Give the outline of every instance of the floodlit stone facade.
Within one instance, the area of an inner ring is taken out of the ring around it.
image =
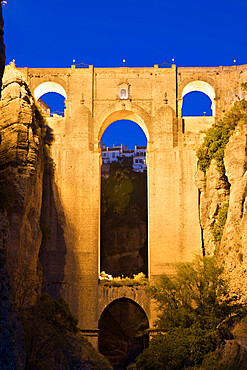
[[[116,295],[102,290],[98,285],[100,236],[100,168],[102,161],[100,143],[102,135],[107,127],[116,120],[127,119],[134,121],[142,128],[147,138],[148,194],[148,233],[149,277],[152,283],[163,271],[172,275],[174,263],[181,261],[191,261],[195,253],[201,253],[201,233],[198,216],[198,190],[195,184],[195,176],[197,169],[196,149],[202,140],[201,130],[207,129],[231,107],[235,100],[244,98],[244,92],[241,88],[241,82],[247,81],[247,66],[182,68],[172,65],[170,69],[156,66],[149,68],[95,68],[91,66],[85,68],[20,68],[37,100],[46,92],[58,92],[66,98],[65,117],[49,117],[48,121],[52,131],[53,139],[50,146],[51,157],[53,161],[54,177],[44,188],[43,211],[44,222],[51,228],[51,236],[42,258],[46,276],[53,296],[62,294],[69,303],[73,312],[79,319],[80,326],[96,345],[97,339],[98,321],[103,309]],[[212,100],[213,117],[181,117],[181,109],[184,95],[193,90],[205,92]],[[154,305],[146,299],[145,308],[151,330],[155,316]],[[135,301],[135,292],[131,296]]]

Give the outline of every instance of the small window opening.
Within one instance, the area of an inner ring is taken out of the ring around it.
[[[120,99],[127,99],[128,98],[127,94],[127,90],[124,88],[123,87],[120,91]]]

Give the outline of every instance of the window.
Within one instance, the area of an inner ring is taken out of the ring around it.
[[[127,90],[124,88],[123,87],[120,91],[120,99],[127,99],[128,97]]]
[[[115,153],[112,153],[112,158],[115,158]]]

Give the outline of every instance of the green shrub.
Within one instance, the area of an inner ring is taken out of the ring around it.
[[[21,311],[21,323],[24,331],[26,355],[25,362],[25,369],[39,369],[37,370],[49,369],[111,369],[110,365],[104,357],[95,350],[89,342],[85,339],[77,326],[78,321],[72,314],[67,303],[61,298],[56,301],[52,299],[49,295],[44,294],[37,299],[36,304],[29,308]]]
[[[212,159],[215,159],[217,169],[223,178],[225,177],[225,168],[223,159],[224,157],[224,151],[229,139],[238,123],[242,123],[247,124],[247,101],[242,100],[235,103],[228,113],[225,115],[223,119],[216,123],[209,129],[207,131],[202,144],[198,150],[197,153],[199,168],[205,173],[209,167]]]
[[[214,223],[212,231],[213,236],[215,241],[217,245],[219,245],[221,241],[227,217],[229,205],[228,201],[227,203],[224,203],[219,210],[218,213],[216,220]]]
[[[243,90],[247,90],[247,82],[243,82],[245,83],[241,83],[241,87]]]
[[[229,323],[230,319],[233,315],[241,317],[242,310],[241,306],[233,305],[229,298],[228,291],[228,283],[223,277],[223,268],[219,266],[215,257],[197,257],[192,263],[181,263],[176,266],[176,275],[172,276],[162,275],[159,282],[149,288],[151,298],[155,300],[158,308],[158,318],[155,325],[158,331],[164,333],[155,336],[151,341],[149,347],[137,358],[137,368],[142,369],[181,369],[192,366],[197,366],[201,364],[207,353],[214,351],[224,340],[230,338]]]

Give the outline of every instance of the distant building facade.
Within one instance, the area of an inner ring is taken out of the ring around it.
[[[128,146],[126,146],[122,144],[119,146],[115,146],[114,143],[112,148],[107,146],[106,148],[104,144],[102,144],[102,176],[106,177],[110,176],[109,175],[108,165],[119,160],[120,159],[125,157],[132,158],[133,162],[133,170],[136,172],[142,172],[147,169],[146,160],[146,149],[148,149],[144,146],[139,146],[135,145],[135,149],[128,149]]]

